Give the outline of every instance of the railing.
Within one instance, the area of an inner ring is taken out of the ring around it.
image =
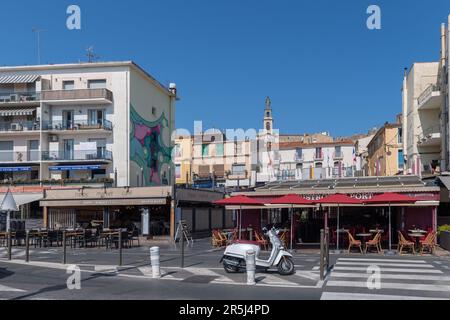
[[[76,130],[97,130],[101,129],[103,130],[112,131],[113,127],[111,122],[107,120],[100,120],[96,121],[51,121],[43,122],[42,126],[44,131],[55,131]]]
[[[5,122],[0,124],[0,132],[12,132],[31,131],[39,131],[40,129],[40,125],[38,121],[32,122],[34,121],[13,121],[9,122]]]
[[[105,150],[100,151],[96,150],[92,150],[80,151],[46,151],[42,152],[42,161],[82,161],[103,160],[107,160],[112,161],[112,152]]]
[[[47,101],[70,100],[79,100],[100,99],[104,99],[110,101],[113,99],[113,94],[110,90],[106,89],[81,89],[77,90],[60,90],[42,91],[42,100]]]
[[[24,186],[35,186],[39,185],[50,186],[61,186],[74,185],[97,184],[103,184],[110,187],[114,185],[114,180],[107,178],[98,178],[96,179],[73,179],[51,180],[0,180],[0,185]]]
[[[431,138],[433,133],[434,134],[437,133],[441,133],[441,129],[440,125],[434,125],[422,131],[424,132],[418,136],[419,140],[419,143],[422,142],[428,138]]]
[[[39,151],[27,151],[23,152],[11,151],[0,151],[0,162],[7,163],[12,162],[16,163],[33,162],[39,162]]]
[[[0,103],[26,103],[40,101],[41,97],[40,93],[34,92],[4,92],[0,93]]]
[[[432,96],[433,92],[440,92],[440,88],[438,85],[434,84],[430,84],[419,97],[418,100],[419,107],[421,105],[428,99]]]

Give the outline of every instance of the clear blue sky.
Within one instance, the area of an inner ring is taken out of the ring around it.
[[[230,128],[261,128],[265,96],[272,97],[276,127],[283,133],[295,133],[329,131],[334,135],[350,135],[382,124],[401,112],[401,85],[403,69],[416,61],[433,61],[439,58],[439,28],[450,13],[450,2],[446,0],[414,1],[408,0],[341,0],[317,0],[313,1],[287,0],[141,0],[112,1],[62,0],[2,1],[0,65],[36,64],[37,60],[35,35],[30,31],[34,26],[48,30],[42,34],[42,62],[59,63],[85,60],[85,48],[93,44],[102,60],[134,60],[163,83],[176,82],[182,99],[177,107],[177,126],[192,130],[194,120],[204,120],[205,127]],[[82,10],[82,31],[70,31],[65,28],[66,9],[69,4],[78,4]],[[378,4],[382,10],[382,31],[371,31],[366,28],[366,10],[369,4]]]

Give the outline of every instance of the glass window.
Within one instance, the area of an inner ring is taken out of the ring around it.
[[[298,160],[302,160],[303,158],[303,149],[301,148],[297,148],[296,151],[296,158],[297,162]]]
[[[316,159],[321,159],[323,158],[322,149],[323,148],[316,148]]]
[[[74,81],[63,81],[63,90],[73,90],[75,89],[75,85]]]
[[[399,128],[398,131],[398,142],[399,144],[403,143],[403,132],[402,128]]]
[[[398,150],[398,167],[399,169],[403,169],[404,167],[405,162],[404,161],[404,155],[403,150]]]
[[[224,145],[222,144],[216,144],[216,155],[219,156],[223,156],[224,154]]]
[[[245,175],[245,173],[246,169],[244,164],[236,164],[232,166],[232,174],[235,175]]]
[[[175,173],[176,179],[180,179],[181,177],[181,166],[180,164],[176,164],[175,169]]]
[[[105,113],[104,110],[100,110],[96,109],[98,110],[88,110],[88,119],[89,125],[102,125],[104,121],[105,117]]]
[[[337,146],[336,148],[335,146],[335,157],[340,158],[342,157],[342,150],[341,146]]]
[[[203,144],[202,147],[202,156],[205,157],[209,156],[209,144]]]
[[[88,88],[91,89],[105,89],[106,87],[106,79],[103,79],[99,80],[89,80],[88,83]]]

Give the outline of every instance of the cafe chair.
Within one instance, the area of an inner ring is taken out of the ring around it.
[[[415,243],[406,239],[402,233],[403,232],[398,231],[399,242],[398,245],[398,252],[401,256],[403,254],[403,250],[409,248],[411,249],[413,254],[415,254]]]
[[[261,248],[267,251],[268,249],[269,241],[265,239],[263,235],[257,231],[255,231],[255,238]]]
[[[382,248],[381,247],[381,232],[378,232],[373,239],[366,242],[365,247],[364,253],[367,253],[368,249],[372,247],[376,248],[378,254],[382,254],[383,252]]]
[[[420,241],[420,254],[423,255],[424,251],[427,250],[432,254],[434,253],[434,251],[436,244],[436,232],[430,232],[425,239]]]
[[[349,244],[348,252],[350,255],[352,247],[358,247],[360,251],[362,255],[363,253],[362,244],[360,240],[355,240],[351,233],[349,232],[347,232],[348,236]]]

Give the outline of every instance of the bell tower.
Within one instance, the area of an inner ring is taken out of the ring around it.
[[[273,132],[273,121],[272,112],[271,101],[270,97],[267,97],[265,102],[264,121],[264,129],[267,134],[272,134]]]

